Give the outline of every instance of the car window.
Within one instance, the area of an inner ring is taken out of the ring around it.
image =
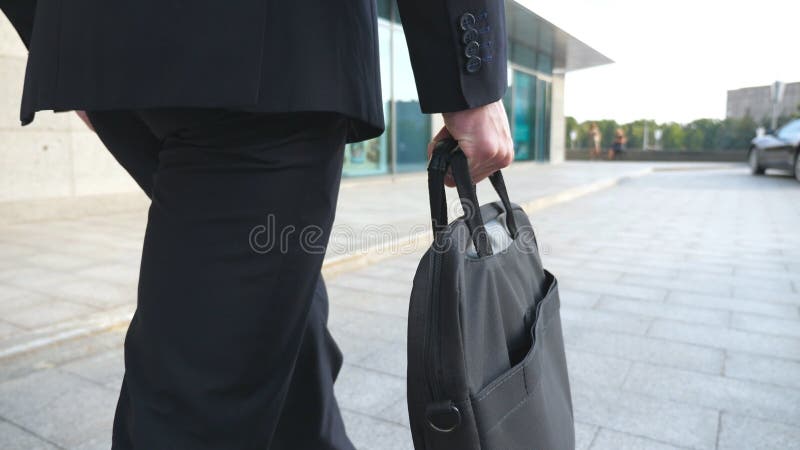
[[[787,124],[778,131],[778,137],[782,139],[796,139],[800,133],[800,120],[796,120]]]

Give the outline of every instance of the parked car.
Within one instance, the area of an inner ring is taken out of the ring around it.
[[[772,168],[776,169],[791,170],[795,178],[800,182],[800,118],[786,124],[774,132],[755,137],[751,142],[751,146],[749,150],[748,159],[751,170],[754,175],[763,175],[766,169]]]

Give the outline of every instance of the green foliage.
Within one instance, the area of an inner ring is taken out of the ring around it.
[[[685,150],[684,142],[685,136],[684,128],[679,124],[672,122],[662,126],[662,137],[661,144],[662,148],[677,150]]]
[[[641,149],[644,143],[645,123],[647,127],[647,137],[648,149],[656,146],[655,130],[660,129],[662,133],[659,148],[671,150],[737,150],[746,148],[755,134],[755,130],[760,126],[768,127],[769,123],[758,123],[751,118],[737,119],[699,119],[687,124],[681,124],[672,122],[660,124],[651,120],[639,120],[625,124],[619,124],[612,120],[591,120],[580,123],[572,117],[566,117],[567,140],[569,144],[569,134],[573,129],[578,132],[576,148],[588,148],[592,146],[589,130],[592,123],[597,123],[602,135],[602,149],[611,147],[616,129],[621,128],[626,133],[628,149]],[[791,117],[779,119],[780,124],[787,122]],[[800,117],[800,105],[797,113],[792,115]]]

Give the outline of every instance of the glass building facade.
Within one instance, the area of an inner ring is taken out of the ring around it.
[[[345,155],[344,176],[357,176],[409,172],[425,170],[427,157],[426,149],[433,132],[431,116],[421,113],[406,42],[394,0],[377,0],[381,74],[386,132],[380,137],[368,141],[347,145]],[[547,22],[534,18],[525,20],[524,42],[509,38],[509,87],[503,100],[508,116],[515,145],[515,160],[549,161],[550,156],[551,90],[553,69],[554,27]]]

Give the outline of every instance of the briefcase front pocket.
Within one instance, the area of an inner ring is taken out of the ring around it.
[[[559,301],[557,281],[551,273],[546,272],[548,288],[543,299],[534,306],[533,323],[530,328],[531,345],[525,357],[508,371],[499,376],[472,397],[472,406],[481,439],[481,448],[495,450],[559,450],[574,449],[574,432],[571,426],[573,419],[568,378],[563,346],[563,338],[559,314]],[[536,442],[537,446],[533,448],[531,442]]]

